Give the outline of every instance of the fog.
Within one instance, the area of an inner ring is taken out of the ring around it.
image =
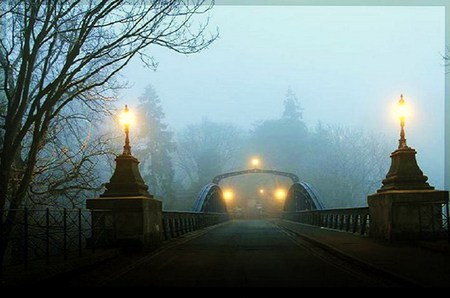
[[[412,106],[412,114],[406,121],[406,137],[409,145],[418,151],[418,163],[434,187],[443,189],[444,161],[444,85],[445,71],[443,57],[445,52],[444,35],[444,9],[439,7],[324,7],[288,6],[226,6],[216,5],[210,13],[210,30],[214,33],[217,27],[221,35],[208,49],[191,56],[180,55],[164,48],[149,48],[159,65],[156,71],[145,68],[139,59],[133,59],[121,75],[129,84],[129,88],[121,91],[119,105],[127,104],[132,108],[137,106],[139,97],[149,83],[158,95],[170,130],[180,134],[186,126],[200,123],[204,120],[221,123],[229,123],[246,131],[253,129],[258,122],[280,118],[283,112],[283,102],[290,87],[303,109],[303,120],[308,129],[314,129],[319,122],[328,125],[338,125],[384,136],[392,152],[398,144],[399,123],[393,112],[400,94],[404,94],[406,101]],[[242,162],[227,167],[239,169],[246,164]],[[264,151],[253,147],[254,155]],[[272,163],[271,168],[282,170]],[[247,155],[242,160],[253,153],[244,150]],[[385,157],[389,163],[389,153]]]

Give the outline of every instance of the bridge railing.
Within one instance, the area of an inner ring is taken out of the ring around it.
[[[369,231],[369,211],[368,207],[360,207],[356,208],[342,208],[318,210],[313,210],[293,212],[284,212],[282,216],[285,219],[297,222],[333,229],[340,230],[362,235],[368,235]]]
[[[3,261],[3,267],[23,266],[27,270],[30,263],[43,262],[46,266],[53,262],[60,262],[61,259],[66,260],[70,258],[80,257],[86,253],[86,248],[90,248],[94,254],[96,249],[103,247],[101,241],[107,235],[111,235],[113,231],[112,224],[106,225],[105,222],[112,212],[105,210],[98,210],[94,211],[83,209],[71,209],[65,208],[61,209],[51,208],[40,209],[23,208],[19,209],[12,209],[8,212],[14,212],[16,217],[14,224],[7,236],[3,229],[3,225],[0,224],[0,242],[7,244],[6,250]],[[5,213],[0,215],[3,220],[9,220]]]
[[[163,225],[162,232],[164,240],[169,240],[190,232],[207,227],[221,223],[230,219],[227,213],[211,213],[195,212],[173,211],[163,211],[163,215],[162,224]]]
[[[358,207],[356,208],[342,208],[318,210],[314,210],[291,212],[283,212],[282,218],[293,221],[322,227],[344,231],[362,235],[369,235],[370,225],[369,207]],[[447,201],[441,202],[437,202],[431,206],[429,203],[415,203],[418,205],[422,204],[427,206],[427,208],[415,208],[419,211],[416,215],[419,220],[419,226],[421,238],[434,239],[446,239],[450,242],[449,206]],[[407,206],[411,206],[410,202]]]
[[[80,257],[87,253],[86,248],[94,253],[99,249],[113,247],[115,238],[113,213],[109,210],[63,209],[48,208],[40,209],[21,208],[10,211],[16,213],[16,219],[11,231],[8,236],[4,235],[3,227],[0,223],[0,242],[8,244],[0,273],[7,267],[12,270],[17,267],[26,270],[34,266],[48,265]],[[168,211],[163,211],[162,233],[163,239],[167,240],[178,237],[186,233],[217,224],[229,219],[228,214],[218,213],[211,213]],[[0,214],[4,221],[6,214]]]

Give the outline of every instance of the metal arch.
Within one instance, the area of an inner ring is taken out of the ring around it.
[[[251,170],[244,170],[231,172],[218,175],[212,180],[213,184],[219,184],[219,182],[223,179],[235,176],[248,174],[261,173],[266,174],[270,174],[287,177],[291,179],[293,183],[298,183],[300,178],[296,175],[292,173],[285,172],[273,170],[253,169],[249,169]]]
[[[202,188],[199,193],[193,207],[193,211],[200,212],[214,212],[223,213],[227,212],[225,203],[222,198],[222,190],[218,185],[213,183],[209,183]]]
[[[292,211],[315,210],[321,210],[325,208],[319,197],[318,193],[311,184],[304,182],[299,182],[293,184],[289,190],[285,203],[284,207],[284,211]]]
[[[308,194],[311,199],[314,203],[316,207],[316,209],[322,210],[325,209],[323,202],[321,201],[317,190],[310,184],[306,182],[300,182],[299,184],[303,186],[304,189]]]

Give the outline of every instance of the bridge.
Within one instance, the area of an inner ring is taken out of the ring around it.
[[[85,236],[91,240],[87,244],[92,250],[96,249],[95,258],[73,272],[73,264],[64,275],[47,276],[41,272],[38,276],[30,271],[28,279],[10,280],[10,284],[33,283],[50,286],[56,283],[60,285],[125,286],[207,286],[257,287],[342,286],[436,286],[449,285],[450,275],[447,269],[450,264],[450,256],[432,251],[449,247],[443,235],[448,232],[448,203],[445,199],[433,201],[433,205],[441,210],[447,209],[447,213],[440,212],[439,226],[426,230],[426,224],[422,224],[424,237],[433,237],[435,246],[432,250],[428,245],[402,245],[391,246],[372,240],[369,236],[372,225],[369,215],[369,207],[353,208],[327,209],[313,186],[292,173],[272,170],[252,169],[225,173],[217,176],[200,190],[191,211],[163,211],[156,238],[154,230],[147,230],[135,217],[141,213],[138,206],[145,205],[149,208],[155,208],[152,197],[140,198],[122,192],[120,197],[91,200],[90,208],[100,207],[109,210],[92,210],[91,234]],[[224,179],[237,175],[267,174],[288,177],[292,182],[284,202],[283,211],[278,218],[268,218],[244,220],[230,220],[219,183]],[[111,247],[122,247],[124,253],[116,253],[114,257],[100,257],[111,252]],[[106,192],[114,193],[114,175],[123,174],[115,172]],[[135,251],[137,247],[146,247],[146,233],[152,235],[147,249]],[[123,200],[119,209],[115,209],[110,203]],[[26,243],[34,243],[29,234]],[[424,212],[422,218],[423,223],[428,222]],[[147,210],[142,214],[158,215]],[[64,251],[65,258],[72,253]],[[112,240],[110,230],[115,230]],[[36,247],[25,247],[30,251]],[[93,203],[103,203],[99,207]],[[65,210],[64,221],[68,217]],[[135,233],[142,234],[136,238]]]
[[[193,207],[193,211],[200,212],[225,212],[227,211],[223,197],[223,192],[219,185],[220,181],[224,179],[236,176],[254,174],[267,174],[281,176],[290,178],[293,184],[289,188],[284,206],[284,211],[288,212],[292,212],[309,210],[324,209],[323,203],[321,201],[317,192],[312,185],[306,182],[300,182],[299,178],[296,174],[287,172],[254,168],[254,169],[235,171],[221,174],[213,178],[212,182],[206,185],[201,189]]]
[[[450,285],[450,240],[448,191],[434,190],[418,166],[415,157],[416,152],[401,139],[399,148],[391,154],[392,164],[378,192],[367,197],[368,207],[330,209],[325,206],[314,186],[293,173],[255,168],[224,173],[215,177],[200,190],[191,211],[162,210],[162,203],[151,195],[139,172],[137,159],[131,155],[130,146],[124,146],[124,153],[116,158],[116,168],[103,194],[98,198],[87,200],[87,210],[30,210],[26,208],[15,211],[18,220],[8,239],[0,239],[10,245],[1,278],[3,284],[10,285],[34,284],[45,285],[170,286],[256,286],[260,287],[277,286],[446,286]],[[265,174],[286,177],[291,181],[281,212],[274,216],[265,218],[233,219],[227,207],[220,183],[226,178],[255,174]]]

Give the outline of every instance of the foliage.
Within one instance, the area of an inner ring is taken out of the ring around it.
[[[175,149],[175,144],[173,140],[173,133],[169,131],[167,126],[164,122],[165,116],[158,96],[152,86],[148,85],[139,99],[139,104],[137,108],[138,113],[137,117],[140,123],[139,130],[137,134],[137,141],[134,147],[134,153],[141,163],[140,167],[142,176],[149,187],[150,192],[163,201],[173,197],[173,185],[174,171],[172,163],[172,154]]]
[[[224,171],[234,168],[237,157],[242,145],[242,133],[240,129],[231,124],[216,123],[203,118],[202,123],[189,125],[177,135],[177,150],[175,158],[175,164],[179,174],[179,179],[186,188],[191,188],[197,191],[212,180],[214,176],[220,174]]]
[[[85,130],[87,126],[94,125],[96,117],[108,115],[115,92],[120,86],[116,75],[137,55],[149,68],[156,68],[157,63],[146,50],[152,45],[161,46],[185,54],[197,53],[213,42],[217,35],[206,36],[207,19],[194,28],[201,15],[209,11],[212,5],[204,5],[205,0],[156,0],[151,2],[143,0],[126,1],[122,0],[81,0],[67,1],[57,0],[39,1],[11,0],[2,2],[0,14],[1,37],[0,42],[0,66],[2,94],[0,105],[0,214],[7,214],[1,221],[3,234],[8,235],[14,223],[15,213],[6,211],[19,207],[32,190],[40,195],[47,191],[59,191],[62,184],[71,187],[72,183],[84,183],[80,170],[89,173],[90,164],[95,162],[95,155],[105,153],[104,140],[95,136],[89,144],[82,145],[87,136]],[[76,126],[83,133],[76,135],[64,144],[66,138]],[[4,254],[5,244],[0,243],[0,256]],[[47,171],[58,168],[54,175]],[[77,178],[67,180],[67,176]],[[78,109],[83,111],[79,117]],[[51,186],[45,189],[47,182]],[[48,163],[54,157],[54,162]]]

